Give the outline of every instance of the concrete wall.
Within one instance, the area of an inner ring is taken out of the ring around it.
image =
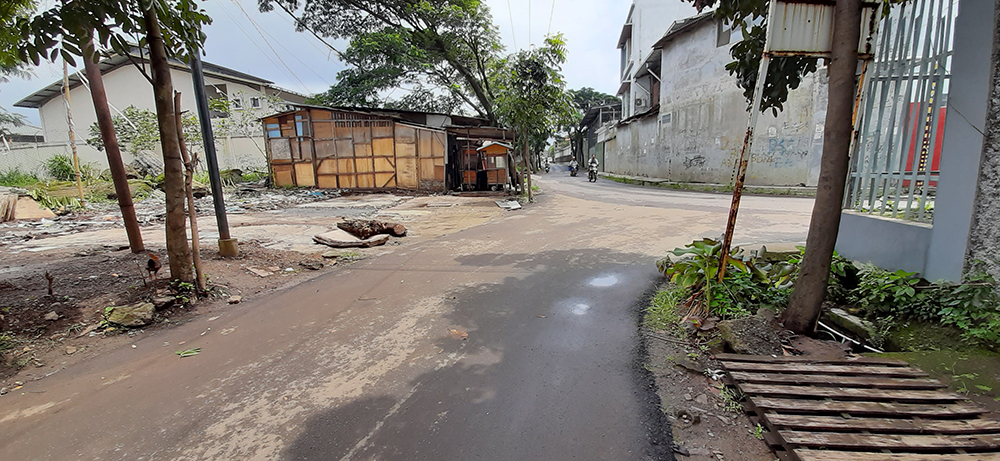
[[[983,146],[977,191],[973,209],[973,222],[969,233],[967,259],[967,265],[973,265],[990,273],[995,279],[1000,280],[1000,217],[1000,45],[1000,14],[994,11],[994,37],[993,44],[989,102],[986,114]],[[1000,11],[1000,1],[997,1],[996,11]]]
[[[43,171],[42,165],[47,160],[57,155],[72,156],[72,151],[68,142],[48,142],[33,144],[19,144],[8,150],[0,144],[0,171],[15,169],[42,175]],[[264,147],[264,138],[222,137],[215,140],[220,169],[238,168],[247,171],[267,171],[266,157],[256,146]],[[103,171],[109,167],[105,153],[81,142],[77,142],[77,152],[82,164],[91,164]],[[162,166],[162,155],[158,149],[147,157],[155,164]],[[122,151],[123,161],[128,164],[135,160],[132,156]],[[202,154],[200,167],[204,169],[205,163]]]
[[[653,177],[685,182],[729,183],[743,143],[748,117],[745,98],[724,66],[732,61],[728,45],[717,47],[717,27],[714,21],[706,21],[694,29],[680,34],[663,49],[661,60],[661,91],[659,115],[619,126],[617,159],[608,159],[609,172]],[[827,96],[825,67],[818,72],[806,77],[798,89],[792,91],[783,111],[776,116],[768,112],[759,117],[747,179],[748,185],[817,185]]]
[[[663,18],[669,18],[675,9],[670,3],[659,0],[635,0],[631,19],[632,25],[630,52],[626,65],[631,62],[631,67],[627,74],[622,76],[621,81],[631,81],[642,65],[652,52],[652,45],[663,36],[671,22]],[[627,117],[643,110],[653,105],[646,91],[638,88],[633,84],[630,90],[621,96],[623,104],[623,117]],[[636,107],[635,101],[638,96],[647,102],[643,107]],[[646,82],[647,88],[650,83]]]
[[[122,110],[131,105],[141,109],[155,111],[155,103],[151,85],[133,65],[124,65],[103,75],[109,104],[114,107],[112,111],[113,115],[118,115],[115,109]],[[45,138],[47,142],[68,141],[69,137],[64,98],[60,96],[48,101],[38,109]],[[89,135],[89,129],[96,121],[96,114],[89,90],[84,84],[70,90],[73,117],[77,140],[85,140]],[[190,72],[171,68],[171,78],[175,91],[180,91],[182,110],[196,111],[192,78]],[[226,85],[227,93],[234,94],[243,90],[247,98],[261,96],[261,89],[205,76],[206,85]],[[244,108],[249,109],[249,100],[243,102]],[[267,115],[261,112],[260,116]]]
[[[843,257],[867,263],[892,271],[901,269],[910,272],[924,273],[927,253],[930,242],[932,229],[931,225],[875,216],[848,211],[844,211],[840,225],[840,234],[835,250]]]

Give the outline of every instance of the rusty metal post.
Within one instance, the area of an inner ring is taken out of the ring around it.
[[[718,274],[718,282],[723,280],[733,238],[734,231],[749,161],[754,132],[757,121],[770,60],[769,53],[764,53],[761,60],[752,103],[750,109],[749,120],[743,146],[738,161],[738,168],[733,188],[733,195],[721,252],[721,262]]]

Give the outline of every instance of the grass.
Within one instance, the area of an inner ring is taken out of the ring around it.
[[[13,168],[0,173],[0,186],[11,187],[27,187],[35,184],[39,182],[39,179],[36,175],[22,171],[18,168]]]
[[[683,300],[686,294],[686,289],[675,287],[661,289],[654,295],[646,312],[644,322],[647,327],[657,330],[670,330],[677,326],[681,317],[677,310],[678,303]]]
[[[673,190],[720,193],[730,193],[734,190],[732,186],[715,184],[674,182],[666,181],[650,181],[618,176],[608,174],[606,178],[620,183],[627,184],[647,186],[651,186]],[[815,196],[815,190],[811,189],[772,187],[762,188],[764,187],[744,186],[744,193],[747,194],[785,196]]]

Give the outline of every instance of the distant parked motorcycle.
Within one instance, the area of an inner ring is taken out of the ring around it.
[[[596,166],[590,166],[588,174],[588,178],[590,182],[596,182],[598,177],[597,168]]]

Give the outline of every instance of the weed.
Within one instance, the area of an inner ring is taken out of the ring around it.
[[[654,295],[646,312],[644,322],[647,327],[658,330],[668,330],[678,323],[681,317],[677,310],[678,303],[685,298],[687,294],[687,290],[677,287],[667,289],[661,289]]]
[[[741,401],[743,397],[742,393],[737,389],[730,387],[722,386],[720,389],[720,395],[723,400],[723,410],[735,413],[741,413],[743,408]]]
[[[25,187],[33,185],[39,182],[38,177],[34,174],[23,172],[18,168],[13,168],[0,173],[0,186],[13,187]]]
[[[17,341],[15,336],[10,332],[0,333],[0,354],[4,353],[5,351],[13,349],[17,346]]]
[[[754,437],[759,440],[764,440],[764,433],[768,431],[760,424],[756,424],[754,427],[749,430],[750,434]]]

